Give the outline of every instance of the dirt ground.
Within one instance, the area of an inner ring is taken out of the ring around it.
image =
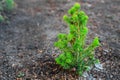
[[[14,10],[8,15],[9,19],[9,23],[0,23],[0,80],[120,80],[120,0],[15,0],[16,4],[16,6]],[[90,71],[89,75],[90,76],[85,79],[81,79],[76,75],[74,75],[74,72],[68,71],[66,71],[62,69],[57,65],[56,65],[54,61],[54,57],[58,55],[59,51],[53,46],[53,44],[57,39],[57,34],[61,32],[63,33],[67,33],[68,32],[68,28],[66,24],[62,21],[62,16],[67,13],[67,11],[75,2],[79,2],[81,5],[81,9],[85,11],[88,14],[89,18],[88,29],[89,27],[88,42],[91,42],[96,35],[100,38],[101,46],[97,49],[96,50],[96,57],[100,59],[101,63],[103,66],[103,70],[99,70],[94,69]]]

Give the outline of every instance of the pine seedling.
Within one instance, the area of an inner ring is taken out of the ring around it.
[[[6,10],[12,10],[13,9],[15,4],[14,1],[15,0],[5,0],[5,6]]]
[[[3,22],[4,20],[4,18],[1,14],[0,16],[0,22]]]
[[[0,0],[0,11],[9,11],[13,9],[15,5],[15,4],[14,0]]]
[[[15,4],[14,0],[0,0],[0,18],[0,22],[4,22],[6,20],[4,16],[2,15],[1,14],[6,14],[4,13],[10,11],[14,8]]]
[[[65,34],[62,33],[58,34],[58,41],[54,43],[54,46],[60,49],[62,53],[57,57],[55,59],[56,63],[63,67],[65,69],[70,69],[74,68],[76,69],[76,73],[80,75],[82,75],[85,71],[89,71],[94,64],[99,63],[99,60],[95,58],[95,56],[93,55],[95,55],[94,51],[96,47],[100,46],[99,40],[98,37],[95,37],[92,43],[89,45],[86,44],[86,39],[88,32],[88,28],[86,27],[87,25],[88,17],[84,11],[80,10],[80,5],[79,3],[75,3],[68,11],[68,15],[64,15],[63,18],[63,20],[68,24],[70,31],[69,29],[69,33]]]

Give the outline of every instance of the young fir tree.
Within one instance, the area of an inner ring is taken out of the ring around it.
[[[14,0],[0,0],[0,22],[4,22],[5,20],[5,18],[2,14],[5,12],[10,11],[14,8],[15,4]]]
[[[14,0],[0,0],[0,11],[9,11],[13,9],[15,5],[15,4]]]
[[[90,70],[91,66],[95,65],[94,64],[99,62],[99,60],[95,58],[94,53],[95,48],[99,46],[100,45],[98,37],[95,37],[93,41],[90,45],[86,45],[86,37],[88,32],[88,28],[86,27],[88,19],[88,17],[85,13],[84,11],[80,10],[80,5],[79,3],[75,3],[73,7],[71,7],[68,11],[68,15],[64,15],[63,17],[64,21],[68,24],[70,30],[68,34],[64,34],[62,33],[58,34],[58,41],[54,43],[55,46],[59,48],[62,52],[59,56],[55,59],[56,63],[63,67],[65,69],[70,69],[74,68],[76,69],[76,73],[80,75],[84,74],[83,73],[83,72],[88,71]]]
[[[15,4],[14,1],[15,0],[5,0],[5,9],[8,10],[8,11],[13,9]]]

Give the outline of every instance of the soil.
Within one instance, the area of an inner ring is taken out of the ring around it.
[[[7,15],[9,19],[10,20],[4,23],[0,23],[0,80],[120,80],[120,21],[120,0],[21,0],[15,0],[16,6],[14,10],[10,13],[4,13],[4,15]],[[68,32],[68,28],[66,24],[62,21],[62,16],[67,13],[67,11],[75,2],[79,2],[81,5],[81,9],[85,11],[88,14],[89,18],[88,26],[89,30],[88,39],[88,43],[92,41],[95,36],[98,36],[100,39],[101,45],[100,47],[96,49],[96,57],[100,59],[100,61],[103,66],[103,70],[99,70],[93,69],[89,72],[89,76],[91,76],[85,79],[81,78],[74,74],[75,73],[74,71],[70,71],[64,70],[55,63],[54,59],[58,54],[59,56],[60,51],[56,49],[53,45],[53,44],[57,39],[56,37],[58,33],[66,33]]]

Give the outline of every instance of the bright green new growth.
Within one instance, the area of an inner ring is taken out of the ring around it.
[[[0,11],[9,11],[13,9],[15,4],[14,0],[0,0]]]
[[[78,3],[76,3],[73,7],[68,10],[68,15],[64,15],[63,17],[64,21],[68,24],[70,31],[68,34],[64,34],[62,33],[58,34],[58,41],[54,43],[55,46],[59,48],[62,52],[55,60],[57,64],[61,65],[64,69],[69,69],[76,68],[76,70],[77,74],[82,75],[84,71],[89,71],[91,66],[95,65],[94,64],[99,62],[99,60],[95,58],[94,53],[94,49],[100,45],[99,40],[96,36],[92,42],[88,47],[85,42],[86,42],[86,37],[88,32],[88,28],[86,27],[88,19],[88,17],[85,13],[85,12],[80,10],[80,4]]]
[[[10,11],[14,8],[15,2],[14,4],[14,0],[0,0],[0,22],[6,21],[5,20],[5,19],[3,15],[1,15],[5,13],[3,12]]]
[[[12,10],[14,7],[14,3],[15,5],[14,0],[5,0],[5,6],[6,10]]]

